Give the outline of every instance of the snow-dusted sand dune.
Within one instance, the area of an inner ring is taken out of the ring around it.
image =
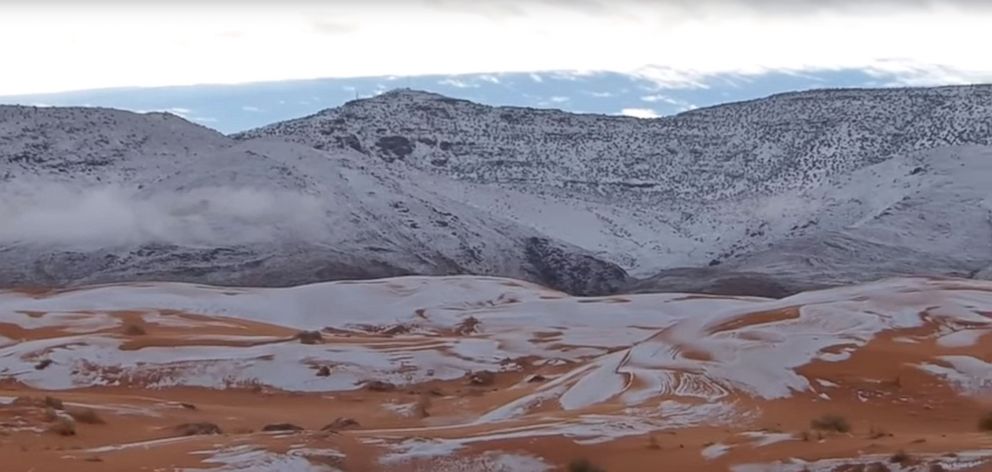
[[[779,300],[675,294],[647,294],[583,298],[510,279],[478,277],[407,277],[361,282],[334,282],[288,288],[235,288],[169,283],[109,285],[58,291],[0,291],[0,431],[0,452],[24,446],[29,450],[8,457],[41,470],[123,470],[135,465],[213,470],[547,470],[583,456],[613,470],[639,470],[637,464],[664,464],[684,470],[834,470],[844,464],[882,462],[903,449],[917,462],[906,470],[973,467],[992,459],[992,438],[976,430],[992,380],[992,283],[953,279],[903,278],[799,294]],[[43,396],[61,398],[67,411],[93,407],[104,424],[77,423],[75,436],[64,438],[47,431]],[[851,425],[850,433],[810,430],[810,421],[830,412],[843,415]],[[192,422],[214,422],[224,435],[182,437],[173,427]],[[299,431],[262,432],[264,425],[292,423]]]

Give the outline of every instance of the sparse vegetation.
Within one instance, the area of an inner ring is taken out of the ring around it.
[[[468,374],[468,380],[470,384],[477,386],[485,386],[492,385],[495,381],[495,374],[490,371],[476,371]]]
[[[810,424],[813,429],[823,431],[830,431],[840,433],[846,433],[851,431],[851,427],[847,420],[843,416],[835,414],[826,414],[818,418],[811,420]]]
[[[288,431],[293,432],[303,431],[305,429],[295,424],[289,423],[279,423],[275,424],[269,424],[262,427],[261,431],[266,432],[273,432],[280,431],[284,432]]]
[[[198,422],[196,423],[188,423],[177,425],[174,429],[179,435],[183,436],[206,435],[223,434],[221,429],[217,424],[206,422]]]
[[[908,453],[903,450],[900,450],[894,454],[890,458],[890,462],[895,463],[901,465],[907,465],[911,461],[911,457]]]
[[[886,437],[890,437],[894,435],[884,430],[873,425],[870,427],[868,435],[869,439],[878,439]]]
[[[586,459],[578,459],[570,462],[567,469],[568,472],[606,472],[606,470],[592,463]]]
[[[332,422],[328,424],[321,428],[321,431],[332,432],[351,427],[356,427],[360,424],[355,420],[351,418],[345,417],[338,417]]]
[[[72,418],[62,415],[58,415],[52,425],[48,427],[48,431],[63,436],[72,436],[76,434],[76,426],[75,422]]]
[[[88,408],[71,408],[66,411],[73,419],[79,423],[88,424],[104,424],[105,422],[97,413],[94,409]]]
[[[978,424],[978,429],[981,431],[992,432],[992,412],[989,412],[980,417]]]
[[[418,398],[417,402],[414,406],[414,414],[419,418],[426,418],[430,416],[429,409],[431,407],[432,403],[431,397],[429,393],[422,393]]]
[[[51,396],[46,396],[43,401],[45,406],[47,406],[57,410],[63,410],[64,406],[63,401],[59,399]]]
[[[296,336],[302,344],[318,344],[323,342],[322,334],[318,331],[301,331]]]
[[[368,390],[378,392],[383,392],[392,391],[396,389],[395,385],[391,383],[382,381],[372,380],[374,381],[367,381],[365,384],[365,389]]]
[[[139,325],[130,323],[125,325],[123,331],[125,335],[132,336],[139,336],[147,334],[145,328]]]

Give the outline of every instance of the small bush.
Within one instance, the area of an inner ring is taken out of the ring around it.
[[[470,384],[478,386],[485,386],[492,385],[495,381],[495,375],[493,372],[484,370],[468,373],[468,379]]]
[[[351,427],[356,427],[361,425],[357,421],[351,418],[343,417],[337,417],[333,422],[328,424],[321,428],[321,431],[329,432],[333,432]]]
[[[568,468],[568,472],[607,472],[602,468],[593,464],[589,461],[585,459],[577,459],[569,463]]]
[[[907,464],[911,459],[910,455],[903,450],[900,450],[894,454],[890,458],[890,462],[898,464],[903,465]]]
[[[73,419],[79,423],[88,424],[105,424],[104,420],[96,413],[96,411],[90,408],[73,408],[66,411]]]
[[[365,383],[365,389],[368,390],[378,392],[383,392],[392,391],[396,389],[395,385],[388,382],[372,380]]]
[[[134,324],[127,324],[124,328],[124,334],[130,336],[138,336],[147,334],[146,330],[142,326]]]
[[[261,431],[266,432],[296,432],[303,431],[304,428],[294,424],[288,423],[279,423],[275,424],[269,424],[262,427]]]
[[[985,414],[980,418],[978,422],[978,426],[979,430],[984,431],[992,432],[992,412],[990,412]]]
[[[299,339],[302,344],[318,344],[323,342],[322,334],[318,331],[302,331],[297,334],[297,338]]]
[[[811,421],[810,425],[814,429],[824,431],[832,431],[840,433],[846,433],[851,430],[850,423],[842,416],[834,414],[827,414]]]
[[[188,423],[179,425],[174,428],[177,433],[182,436],[207,435],[222,434],[220,427],[213,423],[205,422],[199,423]]]
[[[44,399],[44,405],[52,408],[58,410],[63,410],[64,406],[63,402],[59,399],[51,396],[45,396]]]
[[[57,416],[54,423],[48,428],[48,431],[63,436],[72,436],[76,434],[75,422],[71,418],[64,416]]]
[[[893,436],[892,434],[888,432],[883,429],[872,426],[869,430],[869,439],[878,439]]]

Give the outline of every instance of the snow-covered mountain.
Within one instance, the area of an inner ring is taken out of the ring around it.
[[[626,282],[626,274],[618,267],[590,256],[582,249],[547,237],[531,228],[489,214],[444,196],[444,188],[415,169],[395,169],[351,151],[325,152],[279,140],[259,140],[239,142],[171,115],[130,113],[113,110],[0,107],[0,155],[3,202],[0,206],[0,285],[70,284],[159,279],[234,284],[287,285],[323,280],[378,277],[403,274],[510,274],[575,293],[603,293],[618,290]]]
[[[904,274],[989,277],[992,269],[992,117],[992,85],[922,89],[830,90],[786,94],[650,120],[509,107],[490,107],[423,92],[400,90],[229,137],[167,114],[137,114],[107,109],[0,107],[0,284],[94,283],[140,278],[250,285],[284,285],[325,280],[413,274],[467,273],[522,278],[574,293],[671,290],[784,294],[808,288]]]
[[[238,135],[237,139],[277,136],[322,149],[348,148],[396,166],[414,167],[461,183],[449,195],[484,210],[536,228],[545,233],[593,251],[639,276],[656,276],[638,286],[644,288],[710,289],[713,277],[752,281],[768,273],[777,292],[907,273],[974,275],[992,263],[992,226],[989,221],[990,192],[982,182],[992,178],[988,145],[992,144],[992,86],[969,86],[913,89],[829,90],[795,93],[693,111],[668,118],[651,119],[571,114],[559,111],[485,106],[418,91],[401,90]],[[713,269],[670,272],[671,267],[709,267]]]

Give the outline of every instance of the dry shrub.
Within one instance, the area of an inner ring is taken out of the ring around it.
[[[51,396],[46,396],[43,401],[45,406],[50,407],[57,410],[63,410],[64,406],[63,401],[59,399]]]
[[[299,339],[302,344],[318,344],[323,342],[322,334],[318,331],[302,331],[297,334],[297,338]]]
[[[495,374],[490,371],[483,370],[481,371],[471,372],[468,376],[469,383],[473,385],[480,386],[485,386],[492,385],[495,381]]]
[[[989,412],[980,417],[978,423],[978,429],[981,431],[987,431],[992,432],[992,412]]]
[[[419,396],[417,401],[414,407],[414,413],[420,418],[426,418],[430,416],[429,409],[432,404],[432,399],[428,393],[424,393]]]
[[[392,391],[396,389],[395,385],[391,383],[382,381],[373,380],[365,383],[365,389],[370,391],[383,392]]]
[[[198,423],[187,423],[176,426],[174,429],[178,434],[182,436],[205,435],[223,434],[221,429],[217,424],[206,422],[200,422]]]
[[[890,437],[894,435],[888,432],[883,429],[875,427],[876,426],[871,426],[869,430],[869,439],[878,439],[886,437]]]
[[[75,421],[85,424],[104,424],[105,422],[97,413],[94,409],[88,408],[72,408],[66,411]]]
[[[586,459],[577,459],[570,462],[567,468],[568,472],[606,472],[604,469],[592,463]]]
[[[810,424],[813,429],[824,431],[832,431],[840,433],[845,433],[850,432],[851,427],[847,420],[842,416],[834,414],[826,414],[818,418],[812,420]]]
[[[343,417],[338,417],[332,422],[328,424],[321,428],[321,431],[332,432],[351,427],[356,427],[360,425],[357,421],[351,418]]]
[[[900,450],[894,454],[890,458],[890,462],[902,465],[905,465],[909,463],[911,459],[911,457],[908,453],[903,450]]]
[[[269,424],[262,427],[261,431],[266,432],[296,432],[303,431],[304,428],[294,424],[288,423],[279,423],[275,424]]]
[[[64,436],[72,436],[76,434],[76,429],[75,422],[72,418],[64,416],[57,416],[53,424],[49,426],[48,431],[57,434]]]
[[[142,326],[135,324],[126,324],[123,331],[125,335],[132,336],[139,336],[147,334],[146,330]]]

